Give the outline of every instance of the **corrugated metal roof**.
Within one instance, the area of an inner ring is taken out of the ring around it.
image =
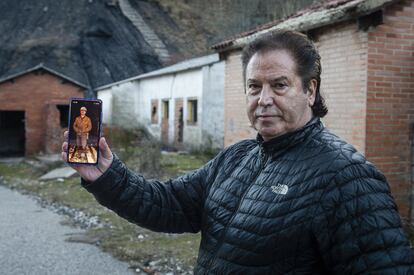
[[[154,77],[167,74],[171,74],[184,71],[198,68],[219,62],[220,61],[219,56],[217,53],[209,55],[195,58],[183,61],[167,67],[158,70],[143,74],[130,78],[103,86],[96,88],[96,91],[102,90],[114,86],[124,83],[129,82],[136,80]]]

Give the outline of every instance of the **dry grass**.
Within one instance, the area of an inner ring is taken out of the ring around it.
[[[25,161],[18,164],[8,164],[0,163],[0,174],[2,178],[1,183],[9,187],[34,194],[51,203],[55,203],[79,210],[90,216],[97,216],[105,226],[89,229],[82,241],[99,245],[102,249],[127,262],[134,266],[142,268],[146,266],[166,272],[172,271],[177,274],[190,272],[195,264],[201,234],[172,234],[156,233],[130,223],[98,204],[90,193],[80,186],[80,178],[77,176],[73,178],[61,180],[54,180],[42,182],[37,179],[43,172]],[[210,157],[205,155],[179,154],[175,153],[161,154],[158,150],[157,154],[160,171],[165,171],[159,176],[164,179],[178,175],[197,168],[204,164]],[[135,165],[134,170],[141,168],[143,162],[135,157],[144,155],[143,151],[149,150],[130,145],[123,148],[129,156],[127,160],[127,165]]]

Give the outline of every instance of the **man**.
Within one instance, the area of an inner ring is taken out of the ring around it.
[[[202,236],[195,274],[414,274],[414,258],[407,239],[402,230],[399,215],[384,176],[350,145],[325,129],[320,120],[328,111],[319,92],[321,68],[320,57],[314,46],[305,35],[291,31],[280,31],[254,41],[244,49],[242,58],[247,100],[247,113],[252,126],[258,131],[257,140],[244,140],[225,149],[203,167],[180,178],[164,182],[146,180],[141,176],[129,171],[121,161],[112,154],[103,138],[100,144],[103,157],[98,167],[76,167],[82,177],[82,185],[95,196],[98,201],[130,221],[156,231],[173,232],[201,232]],[[65,142],[62,155],[65,160]]]
[[[90,132],[92,128],[92,124],[90,118],[86,116],[87,108],[83,106],[83,107],[80,108],[80,116],[76,117],[73,126],[74,131],[76,132],[77,146],[78,148],[82,148],[83,151],[86,148],[87,142],[89,136],[89,132]]]

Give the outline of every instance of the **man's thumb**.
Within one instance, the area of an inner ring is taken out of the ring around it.
[[[107,143],[105,138],[103,137],[101,137],[99,144],[101,155],[102,153],[102,157],[104,157],[106,159],[112,159],[113,156],[108,144]]]

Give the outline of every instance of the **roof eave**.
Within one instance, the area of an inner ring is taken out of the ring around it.
[[[218,54],[214,52],[214,54],[182,61],[172,65],[150,72],[142,74],[126,79],[112,83],[101,86],[94,89],[96,91],[101,91],[118,85],[137,80],[152,78],[165,75],[173,74],[190,70],[194,70],[220,62]],[[195,59],[199,59],[200,58],[210,58],[205,62],[199,64],[193,65],[184,66],[177,69],[169,69],[178,66],[176,65],[182,64]]]
[[[306,13],[300,16],[290,18],[266,29],[260,30],[249,35],[232,40],[228,40],[213,46],[212,48],[219,52],[223,52],[235,50],[243,48],[247,44],[256,38],[279,29],[289,29],[303,32],[322,27],[350,20],[362,16],[370,14],[379,10],[392,3],[398,0],[365,0],[361,1],[350,2],[342,6],[335,8],[316,11]]]
[[[56,75],[83,88],[88,89],[87,85],[81,83],[75,80],[56,71],[50,68],[49,68],[42,63],[39,64],[26,70],[13,74],[0,79],[0,83],[16,78],[39,69],[42,69],[51,73],[52,74]]]

